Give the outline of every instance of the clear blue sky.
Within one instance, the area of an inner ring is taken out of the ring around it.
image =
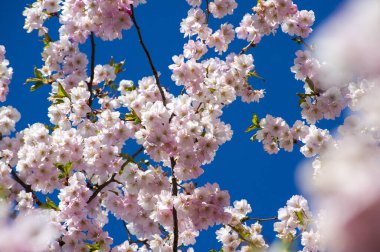
[[[237,101],[224,110],[223,120],[231,124],[234,132],[233,139],[220,148],[213,163],[204,167],[205,173],[196,181],[201,185],[207,182],[218,182],[221,188],[230,191],[232,201],[244,198],[249,201],[253,209],[252,217],[271,217],[277,215],[277,209],[283,206],[292,195],[298,193],[294,176],[297,164],[303,159],[296,146],[293,153],[281,151],[278,155],[269,155],[264,152],[260,143],[256,142],[252,143],[249,139],[251,135],[243,132],[249,126],[252,113],[256,112],[261,118],[268,113],[285,118],[290,125],[301,116],[296,93],[303,91],[302,83],[296,81],[290,71],[296,51],[301,48],[290,37],[279,32],[275,36],[265,37],[258,47],[250,50],[254,57],[257,72],[267,80],[264,84],[258,79],[250,82],[257,88],[266,88],[266,97],[258,104],[245,104]],[[34,1],[3,1],[0,10],[0,44],[5,45],[7,50],[6,56],[14,69],[14,76],[10,86],[10,93],[5,104],[14,106],[21,112],[22,118],[17,126],[17,130],[24,129],[29,124],[37,122],[48,122],[47,113],[49,87],[42,87],[37,92],[29,93],[29,86],[23,85],[26,79],[33,76],[33,66],[42,66],[41,55],[43,46],[36,33],[28,34],[22,29],[24,20],[22,14],[24,7]],[[186,15],[188,8],[185,0],[165,0],[157,1],[149,0],[147,4],[136,9],[136,15],[146,43],[157,68],[162,74],[162,84],[178,95],[180,89],[171,80],[168,65],[172,64],[171,56],[180,54],[185,40],[179,30],[179,23]],[[109,62],[110,56],[114,56],[116,62],[126,59],[124,78],[136,81],[144,76],[152,74],[147,61],[138,41],[135,30],[133,29],[123,33],[124,39],[120,41],[104,42],[96,40],[97,46],[96,64],[105,64]],[[300,9],[314,10],[316,17],[316,27],[344,1],[340,0],[319,1],[314,0],[294,0]],[[202,233],[195,248],[196,251],[207,251],[212,248],[216,249],[220,247],[215,238],[214,229]],[[221,19],[237,25],[244,14],[250,11],[256,0],[240,0],[234,16]],[[111,220],[110,231],[117,245],[126,239],[121,224]],[[232,44],[231,50],[239,51],[247,43],[236,39]],[[272,223],[264,224],[264,236],[273,238]],[[57,33],[52,31],[58,26],[52,21],[50,27],[53,39],[57,39]],[[332,129],[333,123],[324,121],[318,125]],[[211,20],[211,26],[220,25],[220,20]],[[83,51],[89,53],[89,42],[82,47]]]

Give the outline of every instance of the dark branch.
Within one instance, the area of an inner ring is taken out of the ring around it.
[[[144,147],[142,147],[134,153],[131,157],[133,158],[131,159],[135,159],[143,150],[144,152]]]
[[[208,24],[210,14],[209,5],[209,0],[206,0],[206,23]]]
[[[178,223],[178,219],[177,212],[174,206],[173,207],[173,231],[174,235],[173,244],[173,252],[177,252],[178,250],[178,242],[179,236]],[[177,196],[178,194],[178,185],[176,177],[175,178],[174,168],[176,164],[174,157],[170,157],[171,166],[172,174],[172,196]]]
[[[166,99],[163,88],[159,80],[158,73],[154,65],[149,52],[143,40],[141,33],[140,28],[137,23],[135,16],[134,9],[133,5],[130,5],[131,11],[131,17],[134,24],[136,28],[139,39],[139,41],[144,51],[149,62],[150,66],[155,78],[157,87],[158,87],[164,106],[166,106]]]
[[[88,205],[102,190],[103,189],[108,185],[113,182],[116,182],[115,178],[116,174],[115,172],[111,177],[110,179],[109,179],[98,187],[93,193],[87,202]]]
[[[147,239],[143,240],[138,240],[140,239],[134,240],[132,239],[132,235],[127,226],[127,224],[123,219],[123,225],[127,233],[128,237],[128,241],[130,244],[134,243],[139,244],[143,244],[149,247],[149,244]]]
[[[88,87],[88,91],[90,92],[89,105],[91,107],[93,99],[92,94],[92,89],[94,78],[95,60],[95,45],[94,34],[92,31],[90,36],[91,44],[91,70],[90,81],[87,83]]]
[[[11,168],[11,174],[14,180],[22,186],[26,192],[31,193],[32,193],[32,196],[37,205],[40,206],[42,205],[42,203],[37,197],[35,193],[32,189],[30,185],[27,184],[19,178],[16,172]]]
[[[115,179],[117,173],[113,173],[112,175],[107,181],[100,185],[98,187],[93,193],[87,202],[88,203],[90,203],[104,188],[108,185],[113,182],[115,182],[119,184],[123,184],[121,182]],[[131,157],[132,157],[132,159],[136,158],[144,149],[144,147],[142,147],[134,153]],[[127,162],[131,161],[129,160],[125,161]],[[124,165],[123,163],[122,167],[122,169]]]
[[[278,217],[262,218],[248,217],[248,216],[244,218],[240,221],[243,222],[250,220],[253,220],[258,222],[273,221],[278,220]]]

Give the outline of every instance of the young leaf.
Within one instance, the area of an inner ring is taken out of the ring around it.
[[[55,101],[51,104],[53,105],[55,105],[60,104],[65,102],[61,99],[55,99]]]
[[[99,251],[101,248],[99,243],[95,243],[93,244],[87,244],[88,249],[89,247],[89,252],[92,252]]]
[[[257,139],[257,133],[253,135],[250,139],[252,141],[256,141]]]
[[[210,93],[213,94],[216,90],[217,89],[211,88],[209,88]]]
[[[34,66],[34,73],[36,78],[39,79],[43,79],[43,77],[41,73],[36,66],[35,68]]]
[[[301,225],[303,225],[303,219],[302,212],[300,211],[296,211],[295,213]]]
[[[71,162],[68,162],[68,163],[64,165],[63,169],[64,173],[66,176],[67,177],[69,177],[70,173],[73,163],[74,162],[69,161]]]
[[[44,85],[44,83],[40,81],[36,81],[38,82],[34,82],[36,83],[30,87],[30,91],[32,91],[32,92],[36,90],[43,85]]]
[[[125,60],[124,60],[119,63],[113,65],[115,70],[114,71],[115,74],[117,74],[124,71],[122,68],[125,63]]]
[[[255,125],[252,125],[248,127],[245,131],[246,133],[251,131],[257,128]]]
[[[254,125],[258,127],[260,127],[259,122],[260,124],[258,116],[256,116],[258,115],[254,113],[252,119],[253,126]]]
[[[252,72],[248,73],[248,77],[255,77],[263,81],[264,83],[265,81],[265,79],[258,74],[258,73],[254,71],[255,72]]]
[[[305,80],[308,85],[313,92],[315,92],[315,86],[312,80],[308,77],[306,77],[306,80]]]
[[[46,33],[45,32],[43,42],[45,46],[45,47],[49,46],[50,42],[52,42],[52,40],[50,36]]]
[[[59,98],[63,98],[66,97],[70,99],[70,97],[66,91],[65,91],[63,87],[59,82],[58,85],[58,94]]]
[[[56,204],[48,197],[46,197],[46,202],[41,205],[41,208],[48,209],[52,209],[56,211],[59,211],[60,210]]]

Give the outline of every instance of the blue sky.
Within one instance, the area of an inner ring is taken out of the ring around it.
[[[265,37],[257,47],[250,50],[254,57],[257,72],[267,80],[264,84],[256,78],[250,82],[256,89],[266,88],[266,96],[260,103],[248,104],[237,101],[227,108],[222,117],[224,121],[231,124],[234,132],[233,139],[220,148],[213,163],[204,167],[205,173],[196,181],[201,185],[207,182],[217,182],[222,189],[229,190],[232,201],[244,198],[250,202],[253,210],[252,217],[273,217],[292,195],[298,193],[295,181],[295,170],[302,157],[297,148],[291,153],[282,151],[277,155],[269,155],[264,152],[261,143],[249,141],[251,134],[243,132],[250,124],[253,111],[263,118],[267,113],[276,116],[281,116],[291,124],[301,116],[296,93],[303,90],[301,82],[297,82],[290,71],[296,51],[301,48],[288,36],[279,32],[274,36]],[[5,104],[14,106],[21,112],[22,118],[16,128],[20,130],[35,122],[48,122],[47,113],[49,87],[42,87],[37,92],[29,93],[29,86],[23,85],[26,79],[33,76],[33,66],[42,66],[41,55],[43,45],[36,33],[28,34],[22,29],[24,20],[22,14],[24,7],[33,1],[3,1],[0,11],[0,44],[5,45],[7,50],[6,56],[14,70],[14,77],[10,86],[10,93]],[[171,56],[180,54],[185,40],[179,30],[179,23],[186,15],[188,8],[185,0],[164,0],[158,1],[148,0],[148,4],[136,9],[136,15],[147,45],[157,69],[161,72],[161,81],[164,86],[177,94],[182,90],[171,81],[168,65],[172,64]],[[116,61],[126,60],[124,78],[136,81],[144,76],[152,74],[134,29],[123,32],[123,41],[103,42],[96,40],[97,47],[96,64],[107,64],[111,55]],[[302,9],[314,10],[316,17],[315,29],[344,1],[340,0],[319,1],[311,0],[300,0],[294,2]],[[214,28],[222,22],[228,21],[237,26],[242,16],[251,10],[255,0],[239,0],[235,15],[219,20],[211,19],[210,23]],[[220,248],[215,238],[214,229],[202,233],[195,248],[196,251],[207,251],[212,248]],[[125,239],[121,224],[112,221],[109,229],[117,244]],[[247,42],[235,40],[230,47],[231,51],[239,51]],[[272,223],[264,224],[264,235],[273,238]],[[53,39],[57,39],[57,24],[52,21],[49,26]],[[319,126],[331,129],[335,124],[329,121],[322,121]],[[89,41],[81,47],[83,51],[89,53]],[[129,151],[135,152],[135,148]]]

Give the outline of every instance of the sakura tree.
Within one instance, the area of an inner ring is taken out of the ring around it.
[[[379,251],[378,235],[380,191],[378,184],[379,139],[378,92],[380,54],[375,48],[378,44],[377,24],[380,20],[380,3],[376,0],[352,1],[335,17],[321,29],[313,40],[306,40],[312,32],[315,19],[313,10],[300,10],[292,0],[254,0],[237,27],[228,22],[238,5],[236,0],[187,0],[188,12],[179,25],[179,31],[185,37],[182,54],[174,55],[170,68],[172,84],[182,87],[180,93],[171,92],[161,81],[161,75],[150,52],[139,23],[144,17],[137,14],[147,4],[145,0],[38,0],[23,11],[26,32],[36,32],[45,45],[41,54],[43,63],[26,82],[32,92],[39,92],[41,86],[50,86],[49,105],[46,111],[50,122],[35,123],[16,133],[15,126],[21,117],[17,109],[9,105],[0,107],[0,251],[192,251],[200,232],[217,225],[216,238],[221,246],[212,251],[288,251],[299,250],[307,252],[327,251]],[[309,161],[302,170],[301,184],[314,203],[312,209],[303,195],[293,195],[278,211],[278,216],[259,218],[253,215],[250,203],[244,199],[231,199],[228,190],[212,182],[198,186],[194,181],[204,173],[204,166],[212,162],[219,147],[234,137],[231,128],[221,117],[225,108],[240,98],[243,103],[259,103],[266,91],[255,86],[266,78],[256,71],[253,48],[259,48],[263,38],[281,32],[300,45],[295,53],[294,65],[290,70],[304,87],[304,93],[297,93],[301,110],[300,119],[290,123],[276,115],[252,116],[252,124],[247,129],[254,144],[261,142],[267,154],[276,154],[282,149],[288,152],[299,150]],[[117,62],[110,54],[108,63],[96,64],[96,40],[110,42],[123,39],[124,30],[136,33],[152,74],[137,81],[120,77],[128,69],[126,61]],[[7,58],[5,46],[0,46],[0,102],[6,102],[13,71]],[[104,228],[112,214],[125,226],[126,240],[121,244],[114,244],[113,238]],[[335,135],[317,125],[319,120],[340,118],[343,110],[355,112],[347,117]],[[271,221],[278,241],[271,242],[262,235],[262,222]],[[247,44],[237,52],[229,49],[234,40],[243,40]],[[126,141],[136,141],[139,147],[134,150],[125,148]],[[48,30],[48,23],[55,20],[60,24],[57,31]],[[90,43],[91,51],[87,55],[81,48]],[[358,15],[356,10],[362,10],[367,15]],[[53,39],[53,32],[58,33],[58,39]]]

